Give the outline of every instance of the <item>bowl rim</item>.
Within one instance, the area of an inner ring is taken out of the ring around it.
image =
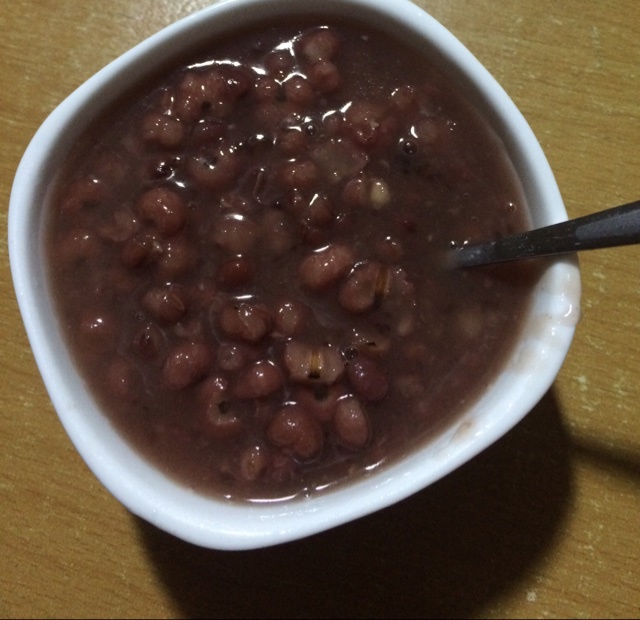
[[[20,161],[11,191],[8,221],[9,260],[17,301],[36,363],[56,411],[70,439],[95,476],[132,513],[186,541],[206,547],[229,550],[265,547],[309,536],[390,506],[437,481],[487,448],[522,419],[551,386],[571,344],[579,311],[580,285],[577,260],[571,257],[555,260],[548,270],[549,295],[560,305],[547,329],[554,332],[552,345],[537,353],[544,359],[543,374],[531,371],[508,401],[499,401],[506,414],[462,443],[453,446],[452,435],[457,428],[444,437],[428,474],[423,471],[424,456],[417,450],[401,462],[384,467],[383,472],[340,487],[327,494],[289,503],[233,504],[199,496],[163,477],[119,437],[105,419],[87,418],[84,409],[91,406],[91,395],[78,396],[79,382],[64,380],[73,365],[59,356],[59,346],[49,338],[53,324],[40,303],[46,287],[46,278],[34,247],[33,230],[38,230],[41,216],[38,205],[45,193],[41,180],[53,167],[64,142],[63,134],[80,111],[95,105],[97,95],[104,92],[124,72],[133,83],[137,69],[149,63],[155,65],[181,37],[201,36],[204,30],[235,20],[238,14],[319,13],[312,3],[300,3],[296,0],[225,0],[184,17],[136,45],[95,74],[58,105],[37,130]],[[556,181],[540,145],[520,111],[491,74],[451,32],[410,0],[324,0],[322,10],[326,15],[344,12],[370,20],[384,18],[398,28],[410,28],[416,37],[426,37],[448,63],[458,68],[490,111],[503,126],[506,145],[521,172],[531,184],[535,200],[543,205],[545,225],[567,218]],[[120,443],[115,452],[104,447],[104,435]],[[568,307],[574,310],[570,320],[560,320]],[[363,489],[360,500],[354,500],[354,488]]]

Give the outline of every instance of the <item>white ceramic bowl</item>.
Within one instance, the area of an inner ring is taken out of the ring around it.
[[[294,0],[232,0],[214,5],[172,25],[132,49],[91,78],[55,109],[33,138],[19,166],[11,194],[9,218],[10,261],[18,302],[38,367],[63,426],[85,461],[106,488],[134,514],[185,540],[209,548],[244,549],[268,546],[320,532],[390,505],[422,489],[462,465],[506,433],[525,416],[551,386],[564,359],[573,336],[579,312],[580,282],[577,262],[571,259],[554,262],[537,285],[534,308],[506,368],[477,404],[432,444],[356,483],[316,497],[290,503],[240,505],[199,496],[162,475],[123,440],[100,411],[75,369],[64,343],[49,293],[42,244],[42,207],[48,185],[77,138],[94,117],[129,86],[176,54],[238,26],[266,18],[317,10],[317,3]],[[408,0],[322,0],[323,15],[354,17],[383,27],[423,46],[439,57],[500,135],[521,179],[535,227],[567,219],[556,182],[540,146],[521,114],[499,85],[463,45],[440,24]]]

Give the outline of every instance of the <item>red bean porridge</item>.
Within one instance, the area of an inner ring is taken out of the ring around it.
[[[514,341],[527,308],[534,274],[521,265],[489,269],[446,271],[439,266],[439,255],[451,244],[509,233],[525,227],[528,220],[521,190],[498,140],[449,82],[429,62],[377,32],[354,25],[295,23],[264,27],[217,44],[114,111],[83,141],[56,192],[47,235],[51,277],[63,326],[83,374],[113,422],[128,440],[169,475],[200,491],[239,500],[277,499],[317,492],[388,463],[420,445],[461,414],[497,372]]]

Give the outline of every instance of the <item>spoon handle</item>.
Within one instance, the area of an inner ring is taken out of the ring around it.
[[[635,201],[630,203],[567,221],[488,242],[469,244],[455,250],[455,263],[461,267],[468,267],[519,259],[568,253],[579,251],[640,243],[640,201]]]

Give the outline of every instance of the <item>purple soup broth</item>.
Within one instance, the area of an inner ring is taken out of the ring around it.
[[[138,95],[121,102],[82,139],[53,193],[47,225],[47,254],[59,318],[80,371],[114,426],[141,453],[173,479],[202,493],[244,501],[299,497],[345,484],[410,453],[460,417],[501,369],[520,332],[538,273],[529,263],[472,270],[444,270],[440,256],[451,244],[497,237],[526,228],[529,221],[522,190],[498,138],[434,63],[370,27],[319,21],[273,24],[221,41],[169,71]]]

